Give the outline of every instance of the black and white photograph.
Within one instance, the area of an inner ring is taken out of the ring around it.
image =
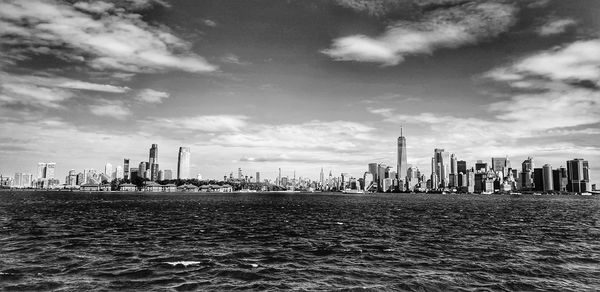
[[[600,0],[0,0],[0,291],[596,291],[600,291],[600,106]]]

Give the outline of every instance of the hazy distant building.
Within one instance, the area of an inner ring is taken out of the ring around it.
[[[113,167],[111,163],[107,163],[106,162],[105,167],[104,173],[108,176],[112,177],[113,173],[113,171],[112,167]]]
[[[27,188],[32,187],[33,179],[33,175],[28,173],[15,173],[14,179],[13,182],[13,187],[20,188]]]
[[[397,141],[397,178],[406,181],[405,178],[407,175],[408,166],[407,159],[406,139],[403,135],[402,130],[402,126],[401,129],[401,134]]]
[[[256,172],[256,176],[255,177],[256,183],[260,183],[260,172]]]
[[[124,177],[124,171],[122,166],[118,165],[116,168],[115,173],[115,178],[118,179],[123,179]]]
[[[567,176],[568,180],[567,187],[567,191],[580,193],[590,191],[589,182],[589,166],[588,161],[578,158],[571,160],[567,161]]]
[[[173,173],[171,169],[164,169],[166,170],[162,170],[163,174],[163,179],[166,180],[172,180],[173,178]]]
[[[189,179],[190,177],[190,170],[191,152],[189,147],[180,147],[179,150],[178,156],[177,175],[177,179]]]
[[[543,181],[543,190],[544,192],[553,191],[554,189],[552,171],[552,166],[548,164],[545,164],[542,169]]]

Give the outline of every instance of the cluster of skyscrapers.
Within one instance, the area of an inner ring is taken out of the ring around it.
[[[295,171],[293,178],[281,177],[281,168],[273,184],[279,189],[296,190],[346,191],[367,192],[445,191],[471,193],[513,192],[519,191],[562,192],[584,193],[595,189],[590,185],[588,161],[578,158],[566,162],[566,168],[562,166],[554,169],[548,163],[536,169],[533,158],[529,157],[521,163],[521,167],[513,167],[508,157],[492,157],[490,164],[479,160],[470,168],[465,160],[459,160],[456,154],[448,152],[444,149],[435,148],[431,160],[431,174],[428,178],[417,168],[407,163],[407,141],[402,132],[397,140],[397,162],[396,169],[383,163],[369,163],[367,171],[360,178],[355,178],[346,173],[341,173],[339,177],[333,177],[331,170],[326,178],[322,167],[318,181],[313,181],[307,178],[296,178]],[[148,161],[143,161],[131,168],[130,159],[125,158],[122,164],[114,168],[109,162],[105,166],[104,172],[88,169],[78,173],[71,169],[65,179],[65,187],[74,187],[88,184],[95,185],[105,183],[114,179],[129,181],[161,181],[174,179],[172,170],[159,168],[159,152],[157,144],[152,144],[149,150]],[[14,178],[0,177],[0,185],[21,188],[53,188],[60,187],[60,183],[55,177],[56,163],[38,163],[36,178],[30,173],[16,173]],[[190,168],[191,152],[189,147],[179,147],[178,155],[176,179],[190,179]],[[242,183],[260,183],[260,173],[256,172],[256,177],[244,175],[239,167],[236,179],[231,172],[228,177],[224,175],[224,181]]]
[[[98,171],[94,169],[85,169],[81,172],[77,172],[73,169],[69,171],[64,184],[65,187],[74,187],[89,184],[96,185],[108,182],[114,179],[130,181],[137,179],[156,181],[169,180],[173,179],[172,170],[168,169],[160,170],[158,160],[158,145],[153,143],[149,151],[149,157],[148,161],[139,162],[139,168],[130,167],[130,159],[126,158],[123,161],[123,166],[119,165],[114,168],[112,164],[108,163],[104,166],[104,171]],[[56,163],[38,163],[37,172],[36,176],[29,173],[15,173],[14,177],[0,177],[0,186],[20,188],[56,188],[61,187],[59,180],[55,178],[55,173]],[[190,179],[190,168],[191,152],[189,147],[179,147],[177,166],[177,179]]]
[[[473,167],[468,168],[466,160],[458,160],[456,155],[443,149],[435,149],[431,161],[431,175],[428,179],[417,169],[407,164],[406,138],[402,134],[398,139],[397,172],[393,171],[391,167],[381,163],[372,163],[368,165],[368,171],[363,175],[362,186],[365,191],[375,192],[414,191],[449,191],[471,193],[514,192],[519,191],[562,192],[584,193],[592,190],[589,178],[589,165],[588,161],[578,158],[566,162],[567,167],[560,167],[553,170],[551,165],[547,164],[540,168],[535,168],[533,158],[529,157],[521,165],[521,169],[512,166],[508,157],[491,157],[491,164],[478,160]]]

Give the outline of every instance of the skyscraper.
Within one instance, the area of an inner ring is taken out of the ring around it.
[[[553,181],[552,170],[552,166],[548,164],[545,164],[542,169],[543,179],[543,191],[546,192],[554,190],[553,185],[554,187]]]
[[[567,187],[568,181],[567,172],[566,168],[565,168],[561,166],[560,168],[553,170],[553,176],[554,190],[557,191],[561,192],[565,192]]]
[[[149,164],[159,163],[158,162],[158,145],[153,143],[149,151]]]
[[[177,175],[177,179],[189,179],[190,177],[190,168],[191,152],[189,147],[180,147],[179,149],[178,158]]]
[[[437,149],[437,147],[434,151],[434,156],[432,160],[432,184],[433,188],[445,188],[449,185],[450,169],[450,156],[449,152],[448,152],[443,149]]]
[[[138,169],[138,176],[144,179],[145,179],[149,178],[145,176],[145,175],[147,168],[147,162],[140,162]]]
[[[496,173],[500,172],[502,175],[502,177],[506,177],[508,174],[508,168],[510,168],[510,163],[508,157],[493,157],[492,160],[492,170]]]
[[[115,174],[115,178],[118,179],[122,179],[124,178],[124,174],[123,167],[119,165],[116,167]]]
[[[589,191],[589,166],[588,161],[578,158],[571,160],[567,161],[567,176],[568,178],[567,191],[580,193]]]
[[[407,160],[406,143],[406,139],[403,135],[402,130],[402,126],[401,128],[401,134],[399,138],[398,136],[397,147],[398,147],[397,152],[398,150],[397,157],[397,175],[399,180],[407,181],[406,180],[408,165]]]
[[[45,178],[48,179],[54,179],[55,177],[55,173],[56,163],[47,163],[46,165],[46,169]]]
[[[126,159],[125,157],[123,167],[123,171],[124,179],[128,180],[129,178],[130,180],[130,169],[129,165],[130,161],[127,157]]]
[[[531,189],[534,187],[533,176],[534,163],[532,157],[528,157],[527,159],[522,162],[521,184],[523,189]]]
[[[257,183],[260,183],[260,172],[256,172],[256,177],[255,178]]]
[[[461,173],[466,174],[467,172],[467,165],[466,161],[464,161],[460,160],[462,161],[457,161],[457,173]]]
[[[158,145],[153,143],[149,151],[149,157],[150,177],[149,177],[151,181],[156,181],[158,178],[159,165],[158,164]]]
[[[37,179],[42,179],[46,178],[46,163],[40,163],[42,162],[38,163],[37,172]]]

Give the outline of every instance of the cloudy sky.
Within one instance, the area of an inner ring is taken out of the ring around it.
[[[219,1],[165,0],[77,1],[5,0],[0,3],[0,172],[11,175],[15,172],[34,172],[37,161],[57,162],[57,176],[62,179],[69,169],[102,168],[107,161],[117,166],[127,156],[135,164],[147,159],[151,143],[158,143],[160,168],[175,169],[178,146],[189,146],[192,150],[192,172],[215,179],[241,168],[248,176],[259,170],[264,178],[273,178],[280,166],[284,174],[317,178],[321,167],[336,174],[346,171],[359,177],[370,162],[383,162],[395,166],[397,137],[402,123],[408,146],[408,161],[429,175],[433,148],[444,148],[472,164],[475,160],[508,155],[514,165],[533,155],[536,164],[565,165],[565,160],[580,156],[590,161],[592,181],[600,179],[600,4],[600,0],[556,1],[370,0],[307,1],[261,0]]]

